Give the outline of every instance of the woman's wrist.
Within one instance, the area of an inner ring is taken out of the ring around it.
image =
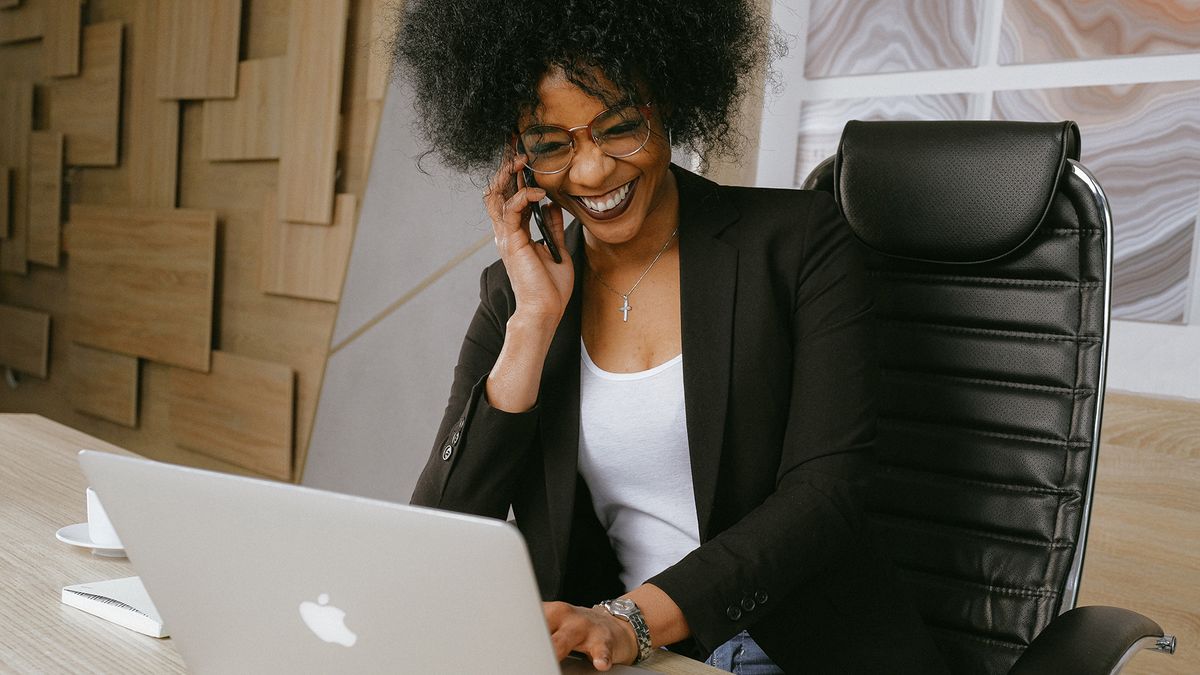
[[[616,633],[621,636],[620,640],[624,646],[619,651],[614,650],[613,656],[614,662],[632,664],[638,662],[639,646],[636,633],[631,623],[612,614],[600,605],[596,605],[591,610],[604,616],[609,623],[613,626]]]
[[[651,583],[645,583],[621,597],[630,598],[637,604],[648,627],[653,646],[657,648],[684,640],[691,635],[690,627],[679,606],[661,589]]]
[[[506,346],[508,346],[509,337],[515,338],[519,341],[533,346],[541,344],[547,349],[561,319],[561,315],[542,312],[517,310],[508,320],[506,324]]]
[[[557,325],[557,318],[552,322],[544,317],[514,314],[507,323],[504,344],[488,378],[486,388],[488,402],[492,407],[506,412],[521,413],[532,409],[536,403],[540,387],[540,381],[545,359]]]

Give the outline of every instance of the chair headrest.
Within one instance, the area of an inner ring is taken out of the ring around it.
[[[950,263],[974,263],[1000,258],[1030,239],[1047,213],[1068,159],[1079,159],[1080,134],[1075,122],[1042,123],[994,121],[878,122],[851,121],[846,124],[835,161],[835,197],[853,231],[869,248],[894,257]]]

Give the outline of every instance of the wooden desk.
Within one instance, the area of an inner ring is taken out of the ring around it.
[[[55,672],[129,672],[184,673],[183,663],[170,641],[147,637],[62,604],[59,599],[62,586],[137,574],[127,560],[93,556],[90,551],[59,542],[54,535],[59,527],[86,521],[85,480],[75,457],[81,447],[127,455],[127,451],[37,415],[0,415],[0,563],[0,671],[30,673]]]
[[[81,447],[127,455],[127,451],[37,415],[0,414],[0,553],[0,672],[38,673],[63,672],[181,673],[186,670],[170,639],[157,639],[144,636],[60,603],[59,599],[62,586],[137,574],[127,560],[95,557],[89,551],[58,542],[53,534],[64,525],[86,521],[85,482],[75,455]],[[700,675],[721,672],[701,663],[662,651],[644,665],[655,672]]]

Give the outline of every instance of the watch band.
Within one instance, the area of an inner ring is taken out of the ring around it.
[[[638,656],[634,663],[639,663],[650,657],[653,651],[650,633],[641,611],[633,600],[626,598],[615,599],[603,601],[600,606],[612,615],[629,622],[634,631],[638,647]]]

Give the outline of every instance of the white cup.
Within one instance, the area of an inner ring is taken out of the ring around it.
[[[89,538],[95,545],[107,548],[124,548],[95,491],[90,487],[86,489],[87,507],[87,515]]]

